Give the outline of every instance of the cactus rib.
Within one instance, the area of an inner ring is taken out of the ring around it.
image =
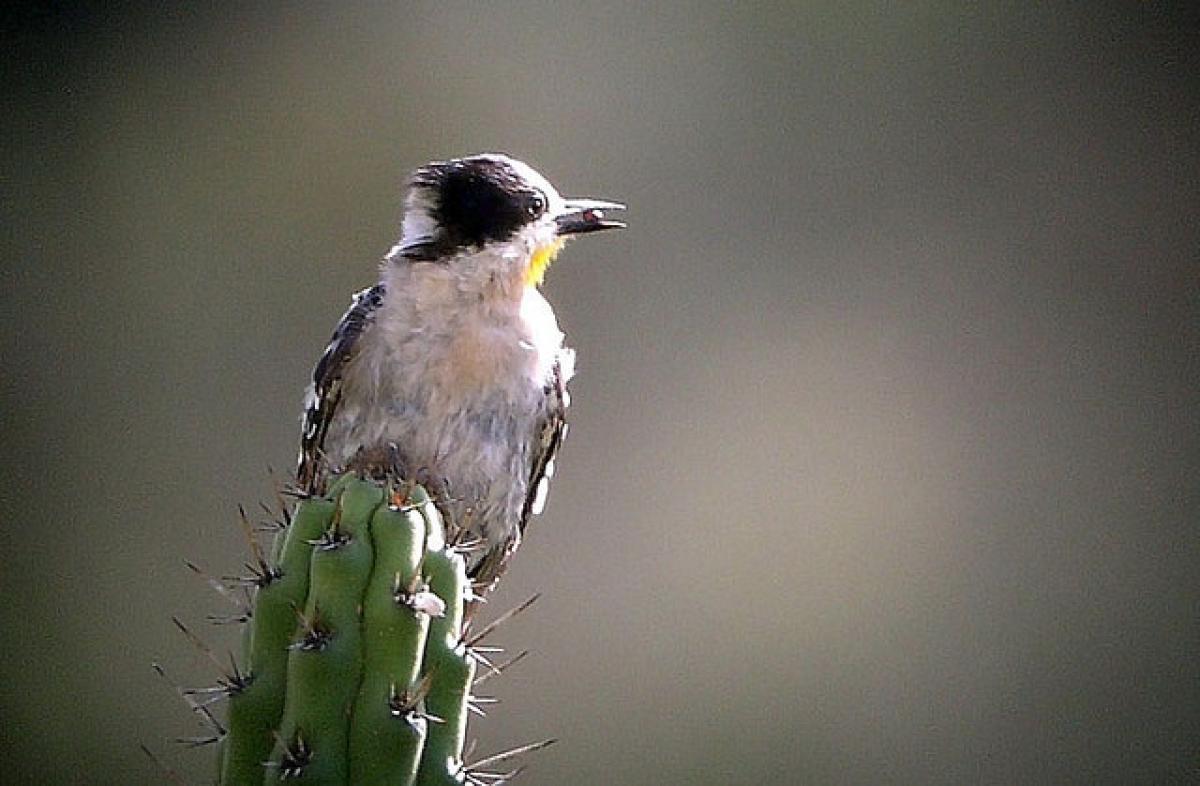
[[[417,686],[430,617],[413,606],[412,599],[425,588],[420,573],[427,531],[424,516],[411,506],[381,506],[372,517],[371,530],[377,561],[365,596],[362,615],[365,634],[364,674],[355,706],[350,735],[351,783],[367,786],[413,782],[424,744],[427,722],[416,710],[420,696]]]
[[[223,745],[221,783],[238,786],[263,783],[263,765],[274,746],[274,735],[283,712],[287,654],[298,623],[295,609],[302,608],[308,591],[311,544],[332,522],[335,506],[327,500],[311,499],[300,503],[289,528],[278,537],[281,545],[273,579],[258,588],[247,630],[248,640],[246,647],[248,675],[244,687],[230,693],[228,717],[229,732]]]

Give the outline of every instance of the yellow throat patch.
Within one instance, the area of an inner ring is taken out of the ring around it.
[[[525,286],[535,287],[542,284],[547,269],[566,243],[566,238],[558,238],[545,245],[538,248],[532,255],[525,274]]]

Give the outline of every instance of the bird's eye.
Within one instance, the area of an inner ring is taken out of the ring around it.
[[[547,208],[547,201],[545,196],[539,192],[536,192],[531,195],[527,204],[527,211],[531,218],[536,218],[542,215]]]

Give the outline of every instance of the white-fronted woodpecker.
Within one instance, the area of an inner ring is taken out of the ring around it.
[[[605,217],[604,211],[624,208],[618,203],[592,199],[566,199],[533,168],[503,154],[486,154],[428,164],[416,170],[409,184],[400,240],[383,260],[379,283],[356,294],[317,365],[306,396],[297,480],[301,491],[321,494],[332,474],[346,470],[421,482],[439,502],[454,532],[478,543],[467,555],[469,572],[479,584],[490,584],[503,573],[531,516],[542,510],[556,453],[566,433],[567,384],[573,374],[574,354],[565,344],[553,310],[538,288],[551,261],[571,236],[625,226]]]

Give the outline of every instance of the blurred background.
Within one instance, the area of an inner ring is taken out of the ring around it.
[[[194,784],[210,782],[212,750],[183,751],[168,740],[201,732],[150,663],[189,685],[216,677],[169,621],[178,614],[225,652],[236,632],[202,623],[225,606],[182,563],[186,557],[217,575],[239,573],[245,555],[235,507],[270,497],[269,467],[292,468],[302,387],[336,320],[397,236],[405,175],[427,159],[503,150],[536,165],[567,193],[627,200],[629,231],[573,243],[545,284],[580,359],[570,431],[550,500],[494,604],[503,609],[540,590],[545,597],[499,637],[534,654],[493,688],[505,702],[472,727],[479,755],[550,736],[560,743],[533,758],[523,784],[1185,783],[1200,778],[1198,359],[1200,355],[1200,26],[1195,6],[1158,3],[1014,3],[618,4],[49,4],[3,11],[3,463],[0,577],[0,769],[7,784],[164,783],[137,745],[146,743]]]

